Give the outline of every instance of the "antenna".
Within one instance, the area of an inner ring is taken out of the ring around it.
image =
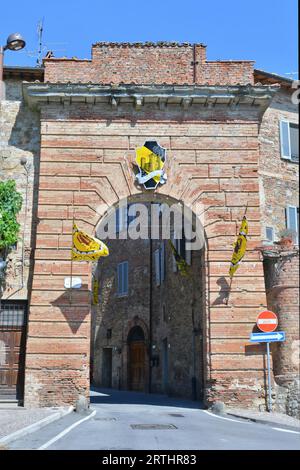
[[[38,21],[37,27],[37,31],[38,47],[35,49],[31,51],[25,50],[23,51],[30,57],[36,57],[36,63],[39,68],[43,65],[43,59],[46,54],[46,53],[51,52],[51,56],[53,56],[53,52],[64,52],[67,50],[65,49],[54,49],[50,46],[53,45],[62,45],[64,46],[68,43],[54,43],[44,44],[43,42],[44,22],[45,18],[43,17],[42,19]]]
[[[39,21],[37,26],[38,42],[38,52],[37,61],[37,65],[40,66],[42,65],[42,52],[43,48],[42,39],[43,33],[44,17]]]

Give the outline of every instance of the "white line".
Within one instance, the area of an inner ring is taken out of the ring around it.
[[[224,420],[231,421],[243,424],[250,424],[250,423],[246,421],[242,421],[228,418],[222,417],[213,413],[210,412],[206,410],[201,410],[205,413],[216,418],[222,419]]]
[[[291,433],[298,434],[300,434],[300,432],[289,430],[281,428],[272,427],[272,429],[279,431]]]
[[[38,450],[43,450],[47,448],[53,444],[55,442],[60,439],[69,432],[83,422],[90,419],[95,415],[97,411],[95,409],[91,414],[80,420],[76,422],[70,426],[53,438],[38,448]]]

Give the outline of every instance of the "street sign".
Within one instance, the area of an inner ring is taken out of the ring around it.
[[[277,329],[278,323],[278,319],[275,313],[271,311],[267,310],[265,310],[258,315],[256,323],[257,323],[258,328],[262,331],[266,333],[272,332]]]
[[[281,331],[276,331],[278,332],[262,333],[252,333],[250,337],[250,341],[253,342],[276,342],[285,341],[285,332]]]

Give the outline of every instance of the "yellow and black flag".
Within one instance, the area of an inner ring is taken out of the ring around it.
[[[244,216],[241,225],[238,237],[236,242],[234,245],[234,250],[231,261],[229,272],[230,277],[232,278],[241,263],[242,260],[245,254],[247,245],[248,223],[246,216]]]
[[[76,224],[73,224],[73,240],[71,254],[71,259],[75,261],[95,261],[101,257],[105,257],[109,255],[109,251],[107,246],[100,240],[96,238],[91,236],[77,228]]]
[[[175,260],[178,270],[179,271],[181,275],[186,276],[189,274],[188,271],[189,267],[187,263],[183,257],[179,254],[171,240],[168,240],[170,246],[172,250]]]
[[[136,149],[136,163],[139,168],[139,173],[135,176],[139,184],[143,184],[145,189],[155,189],[159,183],[164,184],[167,178],[165,173],[163,169],[166,159],[166,149],[160,146],[157,141],[146,141],[143,146]]]

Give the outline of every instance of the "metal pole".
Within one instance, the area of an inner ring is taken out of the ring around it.
[[[271,343],[267,342],[267,358],[268,376],[268,411],[271,412],[272,412],[272,390],[271,379],[270,360],[270,344]]]
[[[4,71],[3,73],[4,61],[4,47],[2,46],[0,46],[0,103],[4,98],[4,83],[3,79]]]

